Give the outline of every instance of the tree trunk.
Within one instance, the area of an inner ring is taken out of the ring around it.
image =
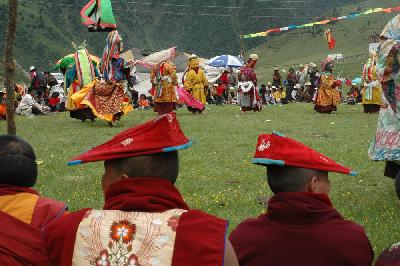
[[[15,90],[14,75],[15,65],[13,55],[13,49],[15,40],[17,19],[17,8],[18,0],[9,0],[9,17],[6,36],[5,49],[4,53],[5,57],[4,61],[5,71],[5,84],[7,95],[6,103],[7,109],[7,135],[16,135],[15,111]]]

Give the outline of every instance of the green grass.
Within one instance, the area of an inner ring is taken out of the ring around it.
[[[331,173],[332,188],[331,197],[337,209],[347,218],[364,225],[377,254],[400,239],[400,233],[396,230],[400,217],[393,186],[393,181],[383,176],[384,163],[370,161],[367,155],[367,150],[376,130],[377,115],[363,114],[361,105],[356,106],[340,105],[338,114],[324,115],[315,113],[311,104],[292,104],[282,107],[276,106],[267,108],[260,113],[240,113],[237,106],[213,107],[203,116],[192,116],[185,110],[179,110],[178,117],[184,131],[195,143],[191,149],[180,152],[180,175],[177,185],[190,206],[230,219],[230,231],[241,221],[249,217],[261,214],[265,208],[256,200],[260,196],[272,196],[265,179],[265,168],[250,164],[253,155],[258,134],[278,131],[307,144],[359,172],[358,178]],[[102,208],[103,202],[100,181],[103,169],[102,162],[67,168],[66,162],[71,158],[107,140],[120,131],[153,118],[154,114],[150,111],[136,111],[123,118],[117,128],[108,128],[106,123],[100,120],[85,123],[69,118],[67,113],[30,119],[25,117],[17,117],[17,133],[30,142],[36,151],[40,163],[39,178],[36,188],[45,195],[67,202],[71,210],[87,207]],[[0,134],[5,133],[5,123],[0,121]]]

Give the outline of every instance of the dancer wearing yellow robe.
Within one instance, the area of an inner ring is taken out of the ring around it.
[[[377,75],[377,54],[374,50],[370,53],[370,57],[364,67],[363,76],[364,82],[365,80],[365,85],[362,91],[362,102],[364,109],[364,113],[375,113],[379,112],[382,104],[382,88]]]
[[[184,83],[185,90],[187,90],[193,97],[199,101],[204,105],[206,104],[206,96],[208,88],[208,81],[203,71],[200,67],[199,59],[196,55],[192,55],[189,60],[189,69],[186,74],[186,77]],[[188,110],[193,113],[202,113],[204,109],[202,110],[193,108],[188,106]]]

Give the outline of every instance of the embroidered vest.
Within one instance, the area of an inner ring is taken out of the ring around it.
[[[171,265],[173,256],[176,236],[176,231],[180,217],[187,210],[173,209],[162,213],[131,212],[127,212],[112,210],[94,210],[88,211],[79,226],[77,231],[72,262],[72,265],[126,265],[131,266],[160,265]]]

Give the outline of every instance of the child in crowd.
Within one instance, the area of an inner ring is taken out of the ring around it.
[[[267,89],[265,96],[265,101],[267,105],[274,105],[276,104],[275,99],[273,94],[272,89]]]
[[[50,111],[53,112],[58,112],[60,109],[60,105],[61,99],[60,101],[59,93],[57,92],[53,92],[51,96],[48,101],[48,106],[50,107]]]
[[[267,88],[265,84],[262,84],[259,89],[259,96],[261,97],[262,103],[262,104],[266,105],[264,104],[268,104],[266,100]]]
[[[301,95],[301,88],[300,84],[296,84],[294,88],[291,93],[291,99],[293,99],[295,101],[300,101]]]
[[[216,105],[220,105],[224,104],[224,96],[226,88],[226,86],[221,80],[220,82],[219,80],[218,85],[216,89],[217,94],[216,99]]]
[[[139,109],[146,110],[150,109],[151,108],[150,103],[145,94],[141,94],[140,96],[139,103]]]
[[[279,87],[277,91],[275,92],[274,96],[276,103],[280,105],[287,104],[288,102],[287,98],[286,93],[283,88],[284,87]]]
[[[213,87],[208,89],[208,92],[206,96],[206,102],[209,104],[215,104],[216,102],[216,89],[218,86],[218,84],[214,84]]]
[[[355,93],[351,90],[347,93],[346,100],[347,104],[351,105],[355,105],[356,104],[356,100]]]

